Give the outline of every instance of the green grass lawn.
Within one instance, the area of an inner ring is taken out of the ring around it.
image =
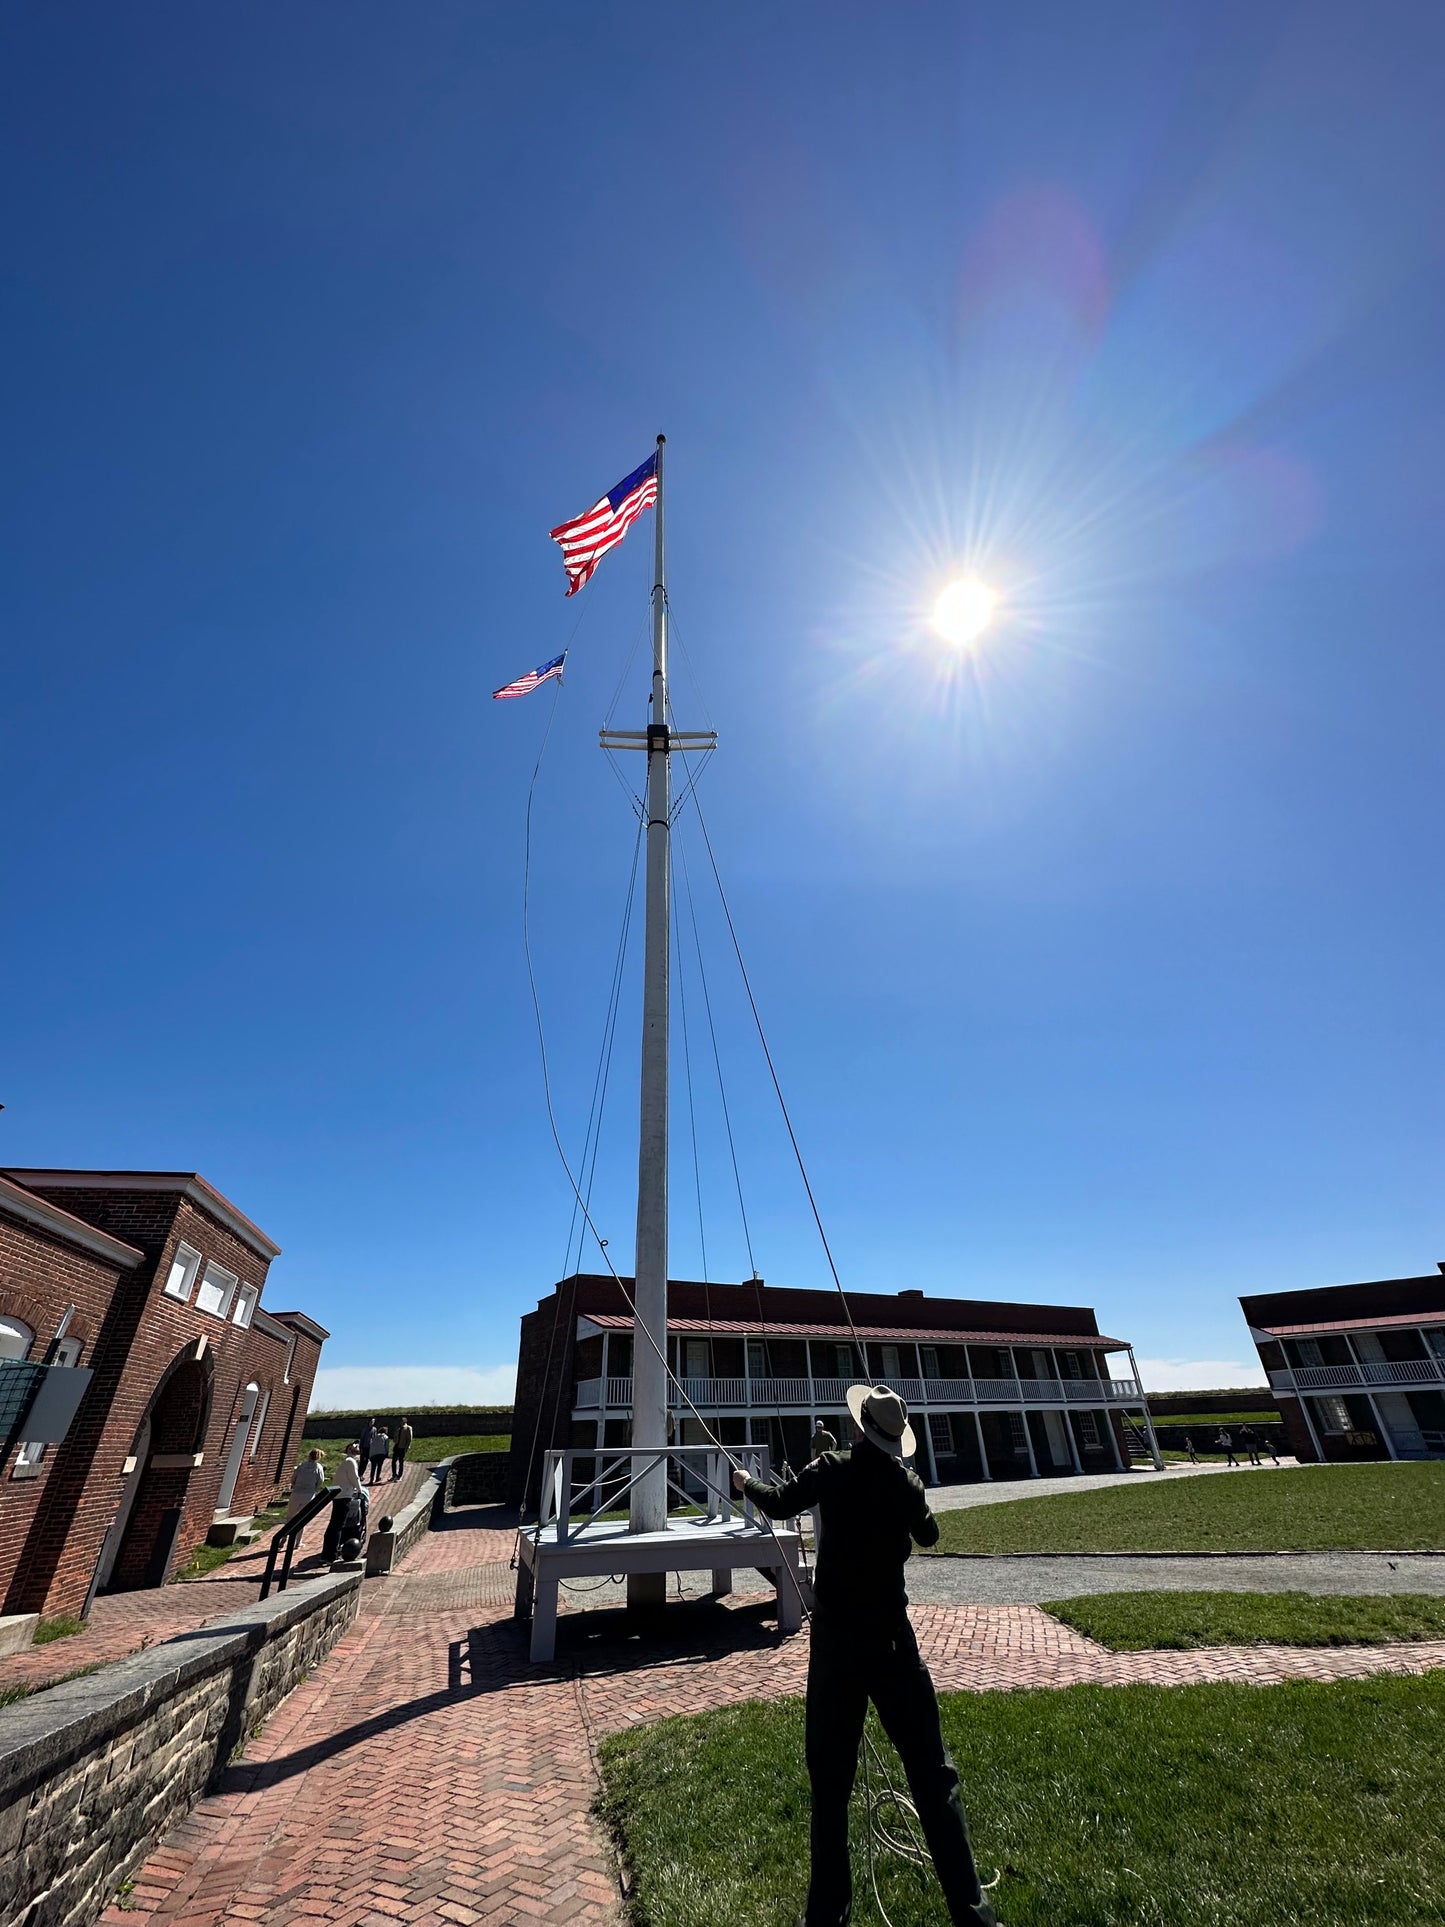
[[[1323,1596],[1292,1592],[1264,1594],[1194,1591],[1089,1595],[1046,1603],[1042,1609],[1114,1652],[1255,1644],[1329,1646],[1445,1639],[1445,1599],[1431,1595]]]
[[[443,1436],[415,1439],[408,1455],[410,1461],[431,1464],[464,1453],[509,1450],[511,1437],[504,1434]],[[336,1469],[345,1453],[347,1441],[304,1437],[297,1454],[298,1460],[307,1456],[313,1447],[322,1450],[328,1481],[334,1478]]]
[[[960,1772],[980,1868],[1006,1870],[994,1899],[1006,1927],[1420,1927],[1445,1920],[1445,1850],[1437,1779],[1445,1734],[1445,1673],[1321,1685],[1094,1688],[943,1696],[944,1729]],[[632,1878],[634,1927],[790,1927],[806,1897],[808,1807],[801,1702],[755,1703],[633,1729],[603,1741],[601,1811],[619,1837]],[[947,1917],[935,1883],[887,1855],[879,1861],[879,1888],[893,1927],[945,1927]],[[854,1799],[854,1927],[877,1927],[879,1916],[867,1884],[858,1799]]]
[[[1445,1549],[1445,1462],[1312,1466],[1284,1471],[1244,1469],[1205,1479],[1138,1474],[1138,1483],[1082,1493],[1024,1499],[939,1514],[939,1553],[1089,1552],[1142,1550]]]
[[[1154,1425],[1182,1426],[1202,1430],[1208,1428],[1216,1432],[1222,1427],[1236,1428],[1246,1424],[1258,1426],[1268,1424],[1278,1425],[1281,1421],[1278,1411],[1261,1412],[1218,1414],[1186,1414],[1180,1415],[1151,1413]]]

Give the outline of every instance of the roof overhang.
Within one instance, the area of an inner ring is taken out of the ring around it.
[[[1366,1317],[1252,1328],[1268,1339],[1334,1334],[1344,1332],[1445,1326],[1445,1305],[1429,1312]]]
[[[850,1326],[845,1323],[768,1322],[682,1317],[669,1317],[668,1332],[689,1335],[816,1338],[847,1342],[854,1332],[862,1341],[1007,1346],[1069,1350],[1127,1350],[1127,1342],[1097,1334],[1067,1334],[877,1326]],[[578,1316],[578,1337],[596,1336],[605,1331],[632,1331],[633,1321],[631,1314],[594,1312]]]
[[[307,1315],[298,1311],[287,1310],[268,1314],[272,1319],[319,1342],[323,1342],[331,1336],[329,1331]]]
[[[7,1175],[23,1185],[59,1189],[145,1192],[185,1197],[216,1219],[257,1254],[269,1262],[279,1255],[281,1248],[198,1173],[187,1173],[19,1169],[9,1168]]]
[[[27,1223],[124,1269],[133,1269],[144,1261],[144,1253],[32,1193],[10,1177],[0,1175],[0,1208]]]

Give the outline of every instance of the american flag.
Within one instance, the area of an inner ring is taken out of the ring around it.
[[[658,489],[657,470],[658,457],[656,453],[605,495],[584,514],[549,531],[562,548],[569,584],[568,597],[587,582],[603,555],[621,540],[642,511],[656,502]]]
[[[492,693],[494,700],[520,697],[526,695],[549,679],[556,678],[560,681],[566,658],[566,651]]]

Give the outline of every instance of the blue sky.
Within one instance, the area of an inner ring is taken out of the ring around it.
[[[549,526],[584,507],[667,436],[678,721],[721,734],[700,792],[779,1067],[846,1283],[1091,1304],[1164,1378],[1213,1383],[1250,1355],[1236,1293],[1433,1270],[1441,1232],[1441,503],[1445,14],[1424,5],[785,5],[507,8],[434,1],[425,8],[11,5],[0,28],[3,464],[4,1160],[200,1169],[284,1245],[267,1296],[324,1320],[332,1395],[412,1398],[501,1385],[525,1311],[564,1263],[570,1197],[547,1134],[520,937],[523,805],[553,694],[493,706],[492,689],[577,637],[536,793],[533,936],[563,1135],[580,1149],[631,855],[633,819],[594,732],[642,720],[649,520],[569,603]],[[758,1269],[776,1283],[826,1279],[688,820],[684,829]],[[632,1247],[636,972],[626,984],[593,1209],[615,1257]],[[710,1275],[748,1272],[694,978],[686,979]],[[1003,591],[1000,621],[971,655],[947,650],[923,620],[939,588],[972,569]],[[675,1085],[674,1272],[701,1267],[684,1079]]]

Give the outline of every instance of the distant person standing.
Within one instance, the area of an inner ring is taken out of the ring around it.
[[[379,1427],[371,1433],[369,1454],[370,1474],[370,1483],[374,1485],[380,1481],[383,1466],[390,1452],[390,1441],[384,1427]]]
[[[1263,1427],[1260,1434],[1263,1448],[1268,1454],[1273,1465],[1277,1467],[1279,1462],[1270,1432],[1269,1427]]]
[[[837,1450],[837,1439],[826,1427],[823,1421],[820,1417],[815,1422],[815,1427],[808,1444],[808,1457],[810,1462],[820,1457],[822,1453]]]
[[[392,1445],[391,1461],[393,1481],[400,1479],[404,1470],[407,1454],[413,1442],[413,1429],[405,1417],[399,1423]]]
[[[1225,1452],[1228,1466],[1238,1468],[1238,1463],[1234,1450],[1234,1444],[1232,1435],[1229,1431],[1221,1429],[1217,1436],[1216,1444]]]
[[[1186,1434],[1184,1440],[1184,1449],[1190,1464],[1195,1465],[1199,1464],[1196,1448],[1191,1435]]]
[[[358,1454],[360,1466],[364,1469],[369,1461],[372,1435],[376,1428],[376,1418],[367,1419],[361,1430],[358,1439]]]
[[[320,1449],[313,1448],[306,1459],[296,1466],[293,1475],[287,1513],[288,1520],[309,1505],[325,1484],[325,1467]]]
[[[1255,1429],[1252,1425],[1247,1425],[1241,1428],[1240,1438],[1247,1452],[1250,1465],[1257,1468],[1261,1464],[1258,1446],[1258,1436]]]

